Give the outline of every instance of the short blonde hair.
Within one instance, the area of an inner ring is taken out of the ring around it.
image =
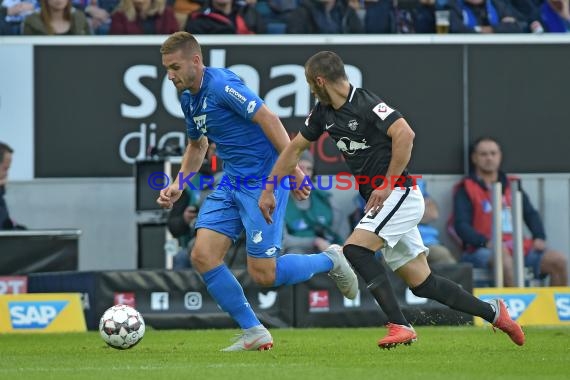
[[[171,54],[179,50],[183,50],[187,53],[197,53],[201,58],[202,56],[201,46],[193,35],[187,32],[183,31],[179,31],[174,33],[168,37],[166,41],[162,45],[160,50],[161,54]]]

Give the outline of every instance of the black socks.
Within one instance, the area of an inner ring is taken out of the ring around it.
[[[387,274],[384,264],[376,259],[373,251],[360,246],[350,244],[343,247],[343,251],[347,259],[365,281],[368,288],[389,319],[391,323],[409,326],[409,324],[402,313]]]
[[[483,318],[487,321],[492,323],[496,313],[489,303],[480,300],[466,291],[454,282],[432,273],[427,278],[423,283],[410,290],[418,297],[430,298],[450,307],[450,308]]]

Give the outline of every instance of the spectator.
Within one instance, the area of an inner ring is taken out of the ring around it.
[[[108,35],[111,23],[111,14],[120,1],[118,0],[72,0],[72,5],[76,8],[82,10],[86,15],[94,34],[101,35]]]
[[[505,211],[503,217],[503,252],[504,282],[505,286],[513,286],[512,225],[510,221],[511,193],[511,183],[515,178],[504,173],[500,169],[502,155],[500,147],[497,141],[489,137],[485,137],[477,140],[472,146],[470,157],[473,169],[470,175],[461,181],[456,187],[454,198],[454,227],[458,237],[462,240],[465,250],[461,261],[470,262],[477,268],[488,268],[492,265],[493,257],[491,250],[492,211],[490,190],[492,183],[499,181],[503,184],[503,206]],[[545,231],[539,215],[530,202],[527,195],[523,190],[523,217],[526,225],[532,234],[532,239],[524,239],[525,266],[530,268],[536,278],[550,276],[550,286],[565,286],[567,282],[567,267],[565,255],[547,247]]]
[[[509,2],[512,7],[512,9],[515,13],[517,19],[526,21],[527,26],[524,32],[539,33],[543,33],[544,29],[542,23],[540,12],[540,7],[542,0],[505,0]]]
[[[480,33],[484,34],[495,33],[523,33],[528,24],[523,20],[517,20],[514,12],[511,6],[502,0],[450,0],[450,33]]]
[[[258,34],[265,33],[266,27],[265,22],[255,8],[255,4],[256,0],[250,1],[218,0],[210,0],[206,7],[200,11],[192,13],[188,18],[186,25],[185,30],[193,34]]]
[[[302,0],[297,9],[290,12],[287,22],[287,33],[294,34],[336,34],[359,33],[364,33],[364,27],[359,17],[353,7],[349,6],[345,0]]]
[[[300,0],[262,0],[257,3],[261,5],[261,12],[268,21],[269,22],[278,22],[286,24],[288,18],[290,13],[298,7]],[[264,8],[263,3],[266,3],[268,9]]]
[[[300,201],[290,194],[285,216],[285,227],[282,252],[285,254],[290,252],[299,253],[312,253],[316,251],[322,251],[326,249],[332,244],[341,244],[346,236],[342,237],[331,227],[341,228],[349,226],[338,226],[342,224],[339,216],[340,212],[332,206],[330,199],[331,193],[326,191],[316,188],[312,190],[311,195],[307,200]],[[298,165],[307,177],[312,179],[313,173],[314,158],[310,152],[305,151],[301,157]]]
[[[111,17],[111,25],[109,34],[113,35],[170,34],[179,30],[179,26],[172,8],[166,4],[166,0],[121,0]]]
[[[4,198],[8,175],[12,160],[13,150],[10,146],[0,141],[0,230],[25,229],[25,227],[14,222],[10,217],[7,205]]]
[[[200,10],[203,4],[203,0],[174,0],[173,7],[177,21],[180,26],[184,26],[188,17],[188,15],[192,13]]]
[[[35,0],[2,0],[0,6],[0,35],[18,35],[22,34],[22,27],[24,18],[34,12],[34,11],[39,9],[39,3]]]
[[[569,0],[545,0],[540,7],[541,18],[547,32],[552,33],[566,33],[570,31],[570,11]]]
[[[24,21],[23,30],[23,35],[88,35],[92,34],[89,24],[85,15],[81,10],[78,10],[73,7],[70,0],[40,0],[40,11],[27,16]]]
[[[439,215],[439,210],[436,201],[427,193],[427,184],[420,178],[417,183],[424,197],[425,209],[423,216],[418,226],[419,231],[425,246],[429,247],[429,254],[427,257],[429,264],[455,264],[458,262],[447,247],[441,244],[439,240],[439,231],[431,223],[438,219]]]
[[[386,33],[408,34],[415,33],[435,33],[434,0],[404,1],[380,0],[374,0],[370,1],[366,1],[366,12],[364,17],[365,33],[387,34]]]

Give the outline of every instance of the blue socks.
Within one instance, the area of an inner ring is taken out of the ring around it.
[[[209,293],[223,310],[228,313],[239,325],[243,329],[247,329],[261,324],[251,307],[246,298],[242,287],[226,265],[223,264],[202,274],[202,276],[206,284]]]
[[[202,274],[202,278],[206,284],[208,292],[221,308],[231,316],[238,324],[244,330],[261,324],[247,300],[241,285],[226,265],[223,264]],[[318,254],[288,254],[278,257],[276,261],[276,278],[274,286],[287,285],[292,285],[310,279],[314,274],[328,272],[334,267],[331,259],[323,253]]]
[[[331,259],[323,253],[319,253],[317,254],[286,254],[278,257],[276,261],[276,270],[274,286],[291,285],[306,281],[311,278],[314,274],[328,272],[334,267]]]

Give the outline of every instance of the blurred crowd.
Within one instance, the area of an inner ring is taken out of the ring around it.
[[[570,0],[0,0],[0,35],[118,35],[167,34],[182,30],[197,34],[390,34],[439,33],[567,33],[570,29]]]

